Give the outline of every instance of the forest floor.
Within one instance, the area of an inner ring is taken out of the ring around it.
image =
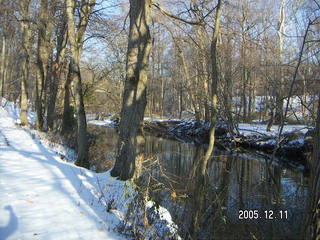
[[[113,231],[115,227],[115,215],[106,213],[106,207],[101,202],[98,185],[105,185],[106,181],[110,181],[111,177],[106,174],[97,174],[61,160],[59,156],[52,150],[48,149],[30,135],[28,131],[15,125],[14,121],[4,109],[0,107],[0,190],[1,194],[0,203],[0,239],[123,239]]]

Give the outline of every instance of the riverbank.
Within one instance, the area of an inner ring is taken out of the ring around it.
[[[216,127],[216,139],[217,147],[223,149],[232,149],[240,147],[250,150],[256,150],[261,151],[267,154],[274,155],[286,161],[294,161],[307,166],[307,158],[312,150],[313,138],[313,128],[303,125],[285,125],[282,134],[279,138],[278,133],[279,126],[273,125],[270,131],[266,131],[266,124],[259,124],[255,123],[249,124],[239,124],[238,128],[239,132],[235,134],[231,137],[225,124],[219,123]],[[180,119],[168,120],[164,119],[156,120],[146,119],[144,122],[143,129],[155,136],[160,137],[164,137],[178,141],[192,143],[198,145],[207,145],[209,138],[210,124],[203,121],[198,123],[194,120],[178,120]],[[109,121],[89,121],[90,124],[111,127],[116,127],[118,123],[115,121],[107,120]]]
[[[0,189],[2,196],[0,202],[0,239],[29,239],[33,238],[48,239],[128,239],[162,239],[168,237],[174,239],[180,239],[177,231],[177,227],[173,222],[167,210],[161,206],[157,206],[145,195],[139,191],[133,181],[120,181],[110,176],[110,171],[99,173],[73,165],[76,155],[74,151],[56,142],[50,142],[46,134],[27,128],[20,127],[18,119],[19,112],[11,103],[7,103],[4,108],[0,107],[0,169],[1,174]]]

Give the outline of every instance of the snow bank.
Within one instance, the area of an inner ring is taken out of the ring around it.
[[[11,118],[12,117],[18,125],[19,123],[20,125],[20,108],[14,103],[7,101],[7,99],[3,98],[2,98],[1,102],[1,106],[3,106],[6,111],[7,111]],[[36,113],[29,109],[28,112],[28,120],[31,125],[34,125],[36,120]]]
[[[60,155],[61,158],[71,162],[74,162],[77,156],[76,155],[75,151],[70,148],[67,147],[57,143],[50,141],[46,134],[38,131],[26,128],[22,129],[30,134],[31,134],[32,138],[40,144],[42,144],[48,148],[48,151],[51,151],[59,155]],[[4,108],[9,115],[14,121],[16,124],[20,124],[20,108],[13,103],[8,101],[4,98],[3,98],[1,103]],[[29,108],[28,115],[28,120],[31,125],[35,125],[34,124],[36,120],[36,113],[32,111]]]
[[[279,127],[278,125],[274,125],[271,127],[271,131],[269,132],[266,131],[267,125],[265,124],[250,124],[240,123],[238,127],[239,129],[240,135],[245,136],[259,136],[263,135],[271,137],[275,137],[278,133]],[[308,126],[304,125],[285,125],[283,129],[283,134],[290,133],[292,132],[304,134],[310,129]]]
[[[105,120],[92,120],[88,121],[88,124],[99,126],[115,127],[117,126],[117,123],[116,122],[111,120],[112,119],[107,119]]]
[[[72,164],[76,157],[75,152],[64,146],[49,141],[46,134],[26,128],[20,128],[15,125],[19,116],[19,109],[9,102],[5,101],[3,105],[6,111],[0,108],[0,164],[1,174],[0,189],[2,196],[0,202],[0,239],[6,236],[1,227],[8,223],[6,230],[15,232],[8,239],[29,239],[38,236],[43,239],[121,239],[125,236],[136,239],[179,239],[178,228],[173,222],[169,212],[163,207],[155,207],[154,203],[146,198],[142,199],[133,181],[120,181],[110,176],[110,171],[103,173],[95,173],[89,170],[78,167]],[[4,215],[6,206],[11,206],[18,216],[19,227],[10,226],[11,215]],[[36,213],[35,217],[27,215],[30,209]],[[149,219],[149,224],[145,224],[143,216]],[[33,205],[26,209],[25,202]],[[16,175],[17,168],[23,174]],[[123,236],[118,236],[114,232],[120,232]],[[34,115],[30,112],[30,122]],[[35,179],[35,183],[27,179]],[[16,199],[17,205],[11,200]],[[9,181],[13,176],[15,181]],[[31,192],[26,196],[24,192]],[[41,189],[48,189],[51,191],[45,191]],[[41,183],[41,188],[37,183]]]
[[[1,195],[0,204],[0,239],[93,239],[124,239],[113,231],[117,228],[112,221],[114,217],[105,213],[105,205],[101,203],[99,192],[99,184],[106,185],[105,179],[100,175],[61,160],[59,156],[51,150],[39,143],[30,132],[18,127],[15,122],[4,109],[0,107],[0,130],[2,137],[1,142],[5,139],[8,144],[1,144],[0,155],[0,169],[1,173],[0,188]]]
[[[77,156],[76,152],[72,149],[66,146],[53,141],[48,137],[46,133],[40,132],[35,130],[25,129],[24,128],[25,131],[30,132],[31,136],[37,141],[41,144],[43,144],[48,150],[53,152],[59,155],[61,159],[65,160],[69,162],[75,162],[77,157]],[[58,136],[55,136],[60,139],[59,140],[58,142],[63,142],[62,138]]]
[[[145,117],[144,120],[146,122],[174,122],[181,121],[181,119],[176,119],[162,118],[163,119],[157,118],[153,118]]]

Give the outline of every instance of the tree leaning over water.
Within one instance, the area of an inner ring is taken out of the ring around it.
[[[218,54],[218,49],[217,51],[218,43],[218,38],[220,30],[220,20],[222,8],[222,0],[218,0],[218,3],[216,11],[215,23],[214,30],[211,42],[211,61],[212,71],[211,102],[211,126],[209,138],[209,145],[204,157],[204,164],[202,164],[201,175],[205,176],[208,160],[209,160],[214,149],[215,139],[215,129],[218,118],[218,83],[219,77]]]

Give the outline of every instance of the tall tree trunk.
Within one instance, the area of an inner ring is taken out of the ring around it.
[[[39,75],[39,80],[36,84],[36,109],[37,115],[36,122],[36,126],[38,130],[43,130],[43,122],[44,118],[43,113],[43,97],[45,89],[45,83],[47,75],[48,70],[49,54],[49,50],[47,46],[47,41],[48,35],[47,37],[48,15],[48,0],[41,0],[40,5],[39,19],[38,28],[38,38],[37,59],[37,63]]]
[[[46,109],[47,115],[47,127],[49,131],[52,131],[54,128],[54,119],[56,118],[55,111],[56,101],[60,79],[60,72],[55,62],[52,66],[52,71],[53,75],[48,79],[48,88],[50,89],[48,95],[49,93],[47,105],[47,111]],[[58,75],[59,73],[59,77]]]
[[[35,108],[37,117],[36,118],[36,127],[38,130],[42,130],[43,122],[42,108],[41,95],[42,84],[41,79],[40,72],[39,70],[36,74],[35,91],[36,100],[35,101]]]
[[[242,100],[243,114],[242,118],[243,122],[246,122],[247,120],[247,95],[246,97],[247,90],[246,92],[247,84],[247,73],[246,66],[243,65],[242,78],[243,83],[242,92]],[[245,56],[242,57],[245,58]],[[245,63],[245,60],[244,61]]]
[[[152,46],[151,37],[149,27],[151,19],[151,0],[130,0],[130,24],[127,56],[126,63],[126,78],[123,99],[119,132],[119,138],[115,165],[111,172],[111,176],[118,177],[122,180],[126,180],[130,178],[134,175],[136,154],[137,134],[143,120],[146,103],[147,74],[149,62],[149,58]]]
[[[5,71],[6,51],[6,38],[3,34],[2,39],[2,43],[1,60],[0,73],[1,89],[1,97],[4,97],[4,93],[5,79]]]
[[[184,104],[183,95],[183,86],[182,79],[181,79],[178,85],[179,87],[179,92],[178,90],[179,96],[179,119],[183,118],[182,117],[183,108]]]
[[[199,94],[200,104],[199,103],[200,109],[200,111],[203,112],[203,116],[206,122],[210,122],[209,107],[209,98],[210,94],[209,89],[209,83],[210,81],[208,71],[207,62],[207,58],[206,51],[207,53],[206,44],[207,44],[206,40],[208,36],[207,35],[204,26],[201,25],[196,27],[196,35],[198,44],[198,48],[197,50],[198,54],[197,57],[199,60],[198,70],[199,72],[198,74],[200,81],[201,90]],[[199,21],[201,17],[197,15],[197,21]]]
[[[312,160],[310,185],[309,204],[309,209],[306,223],[307,231],[306,229],[305,239],[320,240],[320,94],[318,97],[318,111],[317,116],[315,133],[314,138],[313,153]]]
[[[224,92],[223,97],[224,95],[224,100],[225,114],[227,118],[227,122],[228,128],[230,134],[233,135],[234,129],[234,123],[232,113],[232,47],[231,38],[230,34],[228,35],[227,36],[227,42],[226,46],[227,48],[225,66],[226,71],[225,74]],[[229,23],[227,26],[227,32],[229,29]]]
[[[282,121],[283,115],[283,109],[284,101],[283,97],[284,93],[284,76],[282,68],[283,60],[283,53],[284,41],[285,21],[285,0],[281,0],[279,18],[278,24],[278,28],[279,46],[279,57],[278,61],[279,67],[279,81],[278,86],[276,92],[276,104],[275,123],[279,125]]]
[[[3,74],[3,88],[1,90],[1,95],[4,96],[8,97],[8,93],[9,93],[8,89],[9,81],[8,81],[10,78],[10,74],[12,71],[11,63],[12,61],[12,51],[10,45],[11,44],[7,44],[7,51],[5,61],[5,65]]]
[[[19,7],[19,11],[21,15],[24,20],[20,21],[22,32],[22,45],[24,57],[23,67],[22,68],[22,78],[20,83],[21,91],[21,96],[20,107],[21,111],[20,116],[21,125],[28,125],[28,117],[27,119],[28,111],[28,102],[27,83],[29,78],[30,56],[30,51],[31,45],[30,41],[31,35],[30,25],[29,21],[25,21],[31,16],[29,16],[30,8],[30,0],[25,0],[27,1],[21,1]]]
[[[50,89],[47,110],[47,125],[49,130],[52,131],[54,128],[54,121],[56,117],[55,112],[56,101],[57,97],[60,80],[61,76],[63,72],[64,63],[64,56],[66,48],[67,38],[67,23],[66,14],[67,13],[63,12],[60,17],[57,30],[56,32],[57,38],[56,50],[56,54],[54,63],[52,67],[52,71],[53,75],[50,81],[49,86]]]
[[[218,81],[219,77],[218,60],[218,53],[217,49],[218,45],[218,38],[220,30],[220,18],[222,10],[222,0],[218,0],[218,4],[216,10],[215,24],[214,31],[212,38],[211,47],[211,53],[212,75],[212,87],[211,92],[212,90],[211,102],[212,106],[211,113],[211,126],[209,138],[209,145],[204,157],[204,162],[201,169],[200,173],[203,177],[205,176],[206,168],[208,161],[209,160],[214,149],[215,139],[215,128],[217,120],[217,109]]]
[[[15,68],[11,67],[13,62],[14,55],[14,51],[12,47],[12,42],[10,42],[8,48],[8,55],[6,63],[6,70],[5,85],[3,90],[7,97],[9,101],[12,101],[12,99],[10,99],[11,88],[9,82],[12,82],[12,77],[14,69]]]
[[[73,130],[74,126],[74,123],[73,110],[71,107],[70,101],[71,91],[72,75],[72,68],[71,63],[69,63],[68,70],[68,72],[65,84],[64,85],[64,103],[62,121],[62,133],[65,134],[69,133]]]
[[[87,126],[85,110],[83,98],[82,81],[80,71],[80,67],[79,62],[74,61],[74,59],[71,59],[71,66],[72,64],[71,70],[72,71],[74,80],[76,80],[75,91],[75,100],[77,116],[77,137],[78,153],[77,151],[78,157],[76,163],[77,165],[89,168],[88,153]]]
[[[247,121],[251,121],[252,113],[252,80],[251,75],[252,73],[250,69],[247,74],[247,84],[249,85],[248,88],[248,102],[247,107],[248,105],[247,110]]]
[[[81,78],[80,65],[80,58],[82,50],[84,35],[92,10],[95,4],[95,0],[82,0],[80,8],[81,13],[77,31],[75,30],[74,15],[75,2],[71,0],[66,0],[66,11],[68,27],[68,35],[70,43],[71,51],[69,73],[70,81],[75,81],[75,101],[77,116],[77,159],[76,164],[85,167],[89,168],[88,153],[87,127],[86,118],[83,97],[82,82]]]
[[[47,126],[49,131],[52,131],[54,128],[54,121],[56,118],[56,116],[55,111],[57,98],[58,90],[59,85],[62,72],[61,66],[61,62],[58,60],[56,60],[53,67],[53,71],[54,75],[53,74],[51,81],[50,79],[49,87],[50,89],[48,102],[47,109]]]

